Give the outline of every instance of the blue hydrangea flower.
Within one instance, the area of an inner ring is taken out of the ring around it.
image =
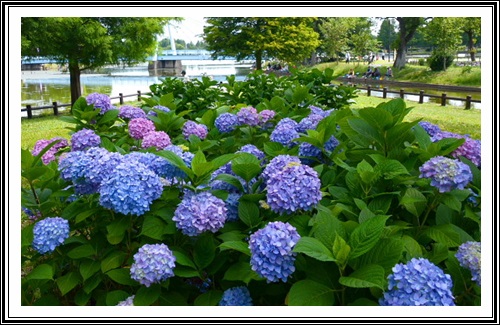
[[[39,221],[34,225],[33,232],[34,238],[32,244],[33,248],[41,254],[49,253],[55,250],[55,248],[63,244],[64,242],[69,236],[70,229],[68,220],[58,217],[50,217]]]
[[[195,236],[207,231],[215,232],[222,228],[227,218],[227,210],[224,201],[216,197],[209,192],[201,192],[201,193],[182,198],[183,199],[175,211],[172,219],[176,224],[177,228],[181,230],[186,235],[191,236]]]
[[[257,111],[254,107],[248,106],[249,107],[245,107],[241,108],[237,114],[238,121],[240,125],[258,126],[259,122],[259,115]]]
[[[450,275],[446,274],[438,267],[425,258],[414,258],[406,264],[401,263],[395,265],[392,270],[394,272],[388,276],[389,283],[388,289],[379,300],[379,304],[383,306],[455,306],[454,299],[451,289],[453,285],[452,280]]]
[[[160,105],[155,105],[157,106],[153,106],[151,110],[149,111],[147,115],[150,116],[156,116],[158,115],[156,111],[155,110],[163,112],[170,112],[170,109],[167,107]]]
[[[145,135],[156,130],[154,123],[150,120],[145,118],[132,118],[128,124],[128,128],[130,136],[135,139],[143,139]]]
[[[287,223],[279,221],[268,223],[265,227],[257,231],[250,236],[249,242],[249,246],[251,253],[251,261],[250,259],[251,268],[262,277],[267,279],[267,282],[278,282],[279,280],[286,282],[288,278],[295,270],[294,264],[296,253],[293,253],[293,249],[300,238],[300,236],[294,227]]]
[[[133,302],[135,297],[135,295],[133,295],[129,297],[125,300],[120,302],[115,306],[134,306]]]
[[[186,173],[177,167],[173,165],[169,162],[166,163],[168,164],[164,167],[165,169],[162,175],[170,181],[175,183],[175,179],[184,179],[187,177]],[[187,167],[191,167],[191,162],[194,156],[190,151],[184,151],[181,147],[174,145],[169,145],[164,150],[170,151],[174,153],[181,158]]]
[[[442,132],[439,126],[435,124],[425,121],[420,121],[419,124],[431,137],[438,133]]]
[[[220,133],[228,133],[233,131],[239,124],[237,115],[229,113],[223,113],[215,119],[215,125],[217,129],[218,129]]]
[[[271,132],[270,136],[270,140],[274,142],[278,142],[287,147],[291,147],[297,144],[293,140],[301,136],[299,134],[296,130],[298,124],[294,121],[289,118],[284,118],[276,125],[275,129]]]
[[[190,135],[194,135],[201,139],[201,140],[205,139],[208,133],[208,129],[206,125],[196,123],[196,122],[188,120],[184,124],[182,129],[182,133],[185,139],[188,140]]]
[[[140,163],[144,164],[148,168],[159,176],[163,177],[167,176],[166,171],[168,167],[169,162],[165,159],[152,153],[142,152],[132,152],[124,156],[125,159],[129,160],[129,161],[133,159]]]
[[[321,108],[316,106],[310,105],[309,108],[311,111],[310,115],[319,115],[323,117],[324,118],[329,116],[334,110],[335,109],[326,110],[326,111]]]
[[[242,194],[238,193],[229,193],[229,194],[225,202],[227,210],[227,221],[237,221],[239,218],[238,212],[239,200],[241,198]]]
[[[129,214],[138,216],[142,215],[149,210],[152,202],[160,197],[163,190],[163,186],[160,177],[153,172],[145,165],[138,162],[134,159],[123,159],[123,161],[118,165],[110,176],[102,182],[99,189],[100,197],[99,203],[104,207],[126,215]]]
[[[95,131],[88,129],[82,129],[72,135],[71,140],[71,151],[82,151],[87,149],[91,147],[98,147],[101,142],[100,136],[95,133]]]
[[[252,306],[253,304],[248,288],[243,286],[238,286],[240,287],[235,287],[225,290],[221,299],[218,305],[221,306]]]
[[[111,103],[110,97],[108,95],[97,93],[92,93],[88,95],[87,95],[86,99],[87,105],[94,105],[95,110],[96,109],[100,109],[100,115],[104,114],[108,111],[115,108]]]
[[[119,107],[119,112],[118,117],[125,119],[143,118],[147,118],[147,114],[141,108],[133,106],[128,105],[124,105],[124,106]]]
[[[437,188],[440,193],[449,192],[454,189],[464,189],[471,180],[472,182],[472,173],[469,166],[456,159],[452,159],[441,156],[436,156],[427,161],[419,168],[420,172],[420,178],[431,178],[431,185]]]
[[[461,146],[451,153],[451,157],[452,156],[456,158],[462,156],[468,159],[478,167],[481,167],[481,140],[475,140],[471,138],[467,137],[465,141]]]
[[[297,132],[304,133],[306,133],[308,129],[309,130],[314,130],[322,119],[325,118],[321,115],[317,114],[310,114],[310,115],[302,119],[298,124],[296,128]]]
[[[455,255],[461,266],[467,269],[471,272],[472,276],[472,280],[476,282],[481,287],[481,243],[469,241],[460,245],[456,254]]]
[[[133,257],[134,261],[130,269],[131,278],[148,287],[154,283],[159,283],[169,278],[174,276],[174,271],[176,258],[166,244],[144,244]]]
[[[316,171],[307,165],[292,163],[284,167],[281,172],[270,177],[267,183],[267,197],[266,201],[272,211],[279,213],[291,214],[298,210],[302,210],[306,211],[311,209],[318,204],[322,197],[320,189],[321,183]]]
[[[163,131],[153,131],[144,135],[143,139],[141,144],[142,148],[147,148],[154,147],[158,150],[160,150],[164,149],[170,145],[171,145],[171,140],[168,134]]]
[[[271,159],[271,160],[264,169],[262,173],[262,177],[266,183],[271,177],[272,177],[276,174],[280,173],[284,167],[288,165],[290,163],[300,163],[301,162],[299,158],[295,156],[285,155],[279,155]]]
[[[323,155],[321,149],[311,144],[306,142],[302,142],[299,146],[299,156],[304,157],[312,157],[317,159],[323,162]],[[328,141],[324,145],[325,152],[329,155],[339,144],[339,142],[333,134]],[[308,164],[314,163],[315,161],[314,159],[306,158],[301,158],[301,162]]]

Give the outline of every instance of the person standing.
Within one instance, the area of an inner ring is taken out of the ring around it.
[[[346,63],[349,64],[350,60],[350,53],[347,51],[345,55]]]

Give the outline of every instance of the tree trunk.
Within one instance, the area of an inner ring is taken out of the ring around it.
[[[396,19],[399,24],[399,42],[398,46],[395,60],[393,66],[394,68],[399,69],[404,68],[406,63],[406,58],[407,44],[411,41],[414,36],[417,29],[421,23],[421,18],[413,17],[397,17]]]
[[[467,32],[468,38],[468,45],[470,57],[471,61],[474,62],[476,61],[475,56],[475,51],[473,37],[474,36],[471,30]]]
[[[262,70],[262,51],[258,50],[255,52],[256,66],[256,70]]]
[[[70,62],[69,66],[70,76],[70,80],[71,102],[72,106],[81,96],[82,91],[81,90],[80,76],[81,72],[78,64],[71,64]]]

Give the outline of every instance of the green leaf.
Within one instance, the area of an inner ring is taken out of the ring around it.
[[[85,281],[98,271],[100,270],[101,266],[100,262],[99,261],[91,260],[85,260],[81,262],[79,270],[82,277],[84,281]]]
[[[288,299],[288,306],[332,306],[334,303],[334,293],[332,289],[324,285],[311,280],[306,279],[294,283],[289,292]]]
[[[384,268],[385,271],[388,272],[392,269],[392,267],[400,261],[403,251],[404,247],[404,243],[402,240],[390,237],[391,238],[384,238],[380,239],[374,247],[367,253],[354,260],[350,263],[354,269],[358,269],[364,266],[372,264],[377,264]]]
[[[100,274],[96,274],[87,281],[85,281],[83,288],[84,292],[88,294],[90,293],[101,283],[102,279],[101,275]]]
[[[350,259],[353,259],[366,253],[373,248],[380,238],[385,225],[385,221],[389,218],[385,216],[377,216],[367,220],[355,228],[349,239],[348,243],[351,248],[351,252]]]
[[[407,235],[403,235],[401,239],[403,243],[404,251],[406,251],[406,255],[407,259],[422,257],[423,257],[423,254],[422,249],[419,243],[412,237]]]
[[[34,223],[33,223],[22,228],[21,233],[21,247],[31,246],[33,242],[34,235],[33,234]]]
[[[381,131],[386,130],[393,125],[393,118],[391,114],[386,110],[382,108],[378,107],[372,108],[367,108],[359,110],[359,115],[374,128]]]
[[[73,259],[77,259],[92,256],[96,254],[96,253],[95,249],[89,244],[85,244],[87,245],[82,245],[73,249],[67,253],[68,256]]]
[[[234,173],[242,178],[247,182],[248,182],[255,177],[260,174],[260,173],[262,169],[258,163],[257,164],[245,163],[238,163],[240,164],[233,163],[231,167]]]
[[[408,188],[405,193],[401,199],[399,203],[406,208],[406,210],[412,214],[417,217],[424,211],[427,206],[427,200],[425,196],[421,192],[414,188]]]
[[[372,265],[367,265],[355,271],[348,276],[344,276],[339,278],[339,283],[345,286],[355,288],[365,288],[376,287],[384,290],[385,284],[385,271],[383,267],[375,264],[370,264]]]
[[[106,294],[106,305],[109,306],[115,306],[122,301],[126,300],[130,295],[130,294],[124,291],[120,290],[113,290],[115,291],[111,291]]]
[[[173,152],[168,150],[161,150],[163,151],[158,151],[154,153],[166,159],[173,165],[179,168],[183,171],[188,175],[188,177],[192,179],[194,176],[194,172],[189,168],[187,166],[182,159],[182,158],[177,155]]]
[[[447,206],[451,209],[458,212],[461,212],[462,208],[462,204],[461,203],[456,196],[453,195],[449,193],[444,193],[441,197],[441,201]]]
[[[422,236],[423,235],[427,236],[436,242],[444,245],[449,248],[453,247],[457,247],[461,244],[460,240],[460,236],[453,227],[449,223],[444,225],[438,225],[429,227],[422,232]]]
[[[221,299],[223,294],[223,292],[219,290],[212,290],[202,294],[195,299],[194,304],[196,306],[217,306]]]
[[[194,246],[193,256],[195,264],[197,265],[199,269],[203,269],[208,266],[212,262],[215,257],[216,249],[217,249],[213,239],[211,235],[205,235],[199,237]]]
[[[161,293],[161,286],[156,284],[154,284],[149,287],[141,286],[135,295],[134,300],[134,306],[149,306],[156,302],[158,299]]]
[[[40,265],[39,265],[35,268],[27,275],[27,279],[30,280],[48,280],[53,279],[54,272],[52,266],[47,264],[42,264]]]
[[[159,298],[159,305],[162,306],[187,306],[188,304],[185,297],[179,293],[174,291],[169,291],[167,292],[162,294]]]
[[[341,236],[337,234],[335,238],[335,239],[332,250],[333,250],[333,255],[337,262],[340,266],[344,266],[348,260],[351,249],[351,248]]]
[[[206,158],[202,151],[198,150],[194,156],[191,163],[191,168],[196,176],[201,176],[207,173],[211,168],[211,164],[207,162]]]
[[[90,209],[86,208],[85,210],[77,214],[75,220],[76,223],[79,223],[83,221],[89,217],[93,215],[99,211],[99,209],[97,208]]]
[[[225,273],[223,279],[230,281],[239,281],[243,282],[247,284],[252,280],[261,280],[260,276],[256,272],[252,270],[250,264],[247,262],[237,262],[232,264],[229,268]]]
[[[80,279],[79,275],[75,272],[70,272],[61,277],[59,277],[56,281],[57,285],[63,296],[65,295],[74,288],[80,283]]]
[[[165,222],[161,219],[152,215],[148,215],[144,217],[143,225],[142,226],[142,230],[140,234],[154,239],[161,240],[166,231],[167,226]]]
[[[321,243],[318,239],[310,237],[301,237],[295,246],[292,252],[302,253],[321,261],[336,261],[331,251]]]
[[[340,220],[332,214],[330,210],[324,210],[327,208],[320,207],[318,206],[319,212],[312,218],[312,232],[313,236],[322,242],[324,246],[328,247],[332,247],[334,243],[336,235],[337,234],[344,238],[347,237],[344,226]]]
[[[101,270],[104,274],[105,273],[110,270],[113,269],[117,268],[121,266],[126,257],[126,253],[118,251],[114,251],[105,258],[101,263]]]
[[[238,207],[238,213],[240,220],[242,220],[244,224],[251,228],[256,227],[261,221],[260,212],[259,207],[255,203],[244,200],[240,200]]]
[[[113,109],[106,111],[99,120],[98,123],[101,124],[112,122],[114,123],[116,120],[120,111],[117,109]]]
[[[172,251],[176,259],[176,264],[183,265],[191,268],[196,269],[196,266],[189,256],[179,251],[173,250]]]
[[[244,189],[242,184],[241,181],[234,176],[227,174],[219,174],[215,179],[215,180],[219,180],[229,184],[235,187],[238,191],[243,192],[244,192]]]
[[[130,275],[130,269],[128,268],[116,268],[118,269],[113,269],[107,272],[106,271],[106,275],[110,277],[113,281],[119,284],[133,286],[138,285],[139,283],[131,278]]]
[[[200,275],[198,271],[191,268],[186,267],[184,266],[178,265],[174,268],[174,272],[175,276],[186,278],[199,277]]]
[[[228,241],[219,245],[219,247],[221,251],[229,249],[235,250],[240,252],[248,256],[252,256],[251,255],[248,242],[236,241]]]

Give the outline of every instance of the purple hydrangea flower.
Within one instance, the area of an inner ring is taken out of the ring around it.
[[[275,175],[276,174],[280,173],[282,169],[286,167],[289,163],[296,163],[300,164],[300,160],[299,158],[295,156],[285,155],[279,155],[271,159],[271,160],[264,169],[262,173],[262,176],[265,182]]]
[[[299,146],[299,156],[306,157],[313,157],[322,160],[323,157],[321,149],[311,144],[306,142],[302,142]],[[339,141],[332,135],[329,140],[325,143],[324,148],[327,154],[331,154],[332,151],[339,145]],[[301,158],[301,161],[308,164],[314,163],[314,159],[305,158]]]
[[[253,304],[248,288],[243,286],[238,286],[240,287],[235,287],[225,290],[221,299],[218,305],[221,306],[252,306]]]
[[[229,193],[229,194],[225,202],[225,203],[227,210],[227,221],[237,221],[239,218],[238,210],[239,202],[240,197],[241,198],[242,194],[238,193]]]
[[[135,262],[131,266],[130,270],[131,278],[148,287],[154,283],[159,283],[169,278],[174,276],[174,271],[176,258],[166,244],[144,244],[133,257]]]
[[[239,125],[238,118],[235,114],[227,113],[223,113],[215,119],[215,125],[217,129],[218,129],[220,133],[228,133],[233,131]]]
[[[259,121],[260,119],[259,125],[263,126],[264,125],[268,122],[275,117],[276,114],[275,111],[269,110],[265,109],[267,110],[262,110],[259,114]]]
[[[237,114],[238,121],[240,125],[258,126],[259,122],[259,115],[257,111],[254,107],[248,106],[249,107],[245,107],[241,108]]]
[[[91,147],[98,147],[101,142],[100,136],[95,133],[95,131],[88,129],[82,129],[72,135],[71,140],[71,151],[83,151]]]
[[[450,275],[446,274],[438,267],[425,258],[414,258],[406,264],[397,264],[392,268],[393,273],[388,276],[389,283],[388,289],[379,300],[379,304],[383,306],[455,306],[454,299],[451,291],[453,284]]]
[[[472,180],[472,173],[469,166],[456,159],[452,159],[441,156],[436,156],[427,161],[419,168],[420,172],[420,178],[431,178],[431,185],[437,188],[440,193],[449,192],[454,189],[464,189],[467,184]]]
[[[461,266],[467,269],[471,272],[472,276],[472,280],[476,282],[481,287],[481,243],[469,241],[460,245],[456,254],[455,255]]]
[[[163,131],[153,131],[144,135],[143,139],[141,144],[142,148],[147,148],[154,147],[158,150],[160,150],[164,149],[170,145],[171,145],[171,140],[168,134]]]
[[[134,306],[133,302],[135,297],[135,295],[133,295],[129,297],[125,300],[120,302],[115,306]]]
[[[150,120],[145,118],[135,118],[131,119],[128,125],[129,133],[132,138],[137,139],[143,139],[145,135],[151,132],[155,131],[155,127],[154,123]]]
[[[258,149],[255,145],[249,144],[243,146],[236,152],[238,153],[242,152],[249,153],[255,156],[258,160],[263,161],[265,157],[265,153]]]
[[[104,207],[126,215],[129,214],[138,216],[142,215],[149,210],[152,202],[160,197],[163,190],[163,186],[159,176],[152,171],[145,165],[138,162],[134,159],[125,159],[117,166],[109,177],[101,183],[99,190],[100,196],[99,202]]]
[[[44,139],[38,140],[35,144],[33,149],[31,152],[33,156],[36,156],[50,144],[56,141],[61,140],[54,145],[47,151],[44,154],[41,158],[42,162],[46,165],[55,160],[56,159],[55,155],[59,150],[68,146],[68,141],[61,137],[55,137],[49,140]]]
[[[172,219],[176,224],[177,228],[181,230],[186,235],[191,236],[195,236],[207,231],[215,232],[222,228],[227,218],[227,210],[224,201],[216,197],[209,192],[202,192],[190,196],[184,197],[182,201],[177,208]]]
[[[451,157],[452,156],[456,158],[462,156],[468,159],[478,167],[482,166],[481,165],[481,140],[475,140],[471,138],[467,137],[465,141],[461,146],[451,153]]]
[[[307,165],[292,163],[283,168],[281,172],[270,177],[267,182],[267,203],[272,211],[279,213],[285,213],[289,214],[299,210],[310,210],[319,203],[322,197],[320,189],[321,185],[317,172]]]
[[[124,106],[119,107],[119,111],[118,117],[126,119],[143,118],[147,118],[147,114],[141,108],[133,106],[128,105],[124,105]]]
[[[308,130],[314,130],[322,119],[325,118],[321,115],[317,114],[310,114],[310,115],[302,119],[298,124],[296,128],[297,132],[304,133]]]
[[[301,136],[296,130],[298,123],[289,118],[284,118],[277,124],[275,128],[270,135],[270,139],[271,141],[280,143],[285,146],[291,147],[297,144],[293,140]]]
[[[163,112],[170,112],[170,109],[167,107],[161,105],[157,105],[153,107],[152,108],[148,113],[147,115],[150,116],[157,116],[157,112],[154,110],[157,110]]]
[[[294,227],[287,223],[277,221],[269,223],[263,228],[251,235],[249,241],[249,246],[251,253],[251,261],[250,259],[251,268],[261,276],[267,279],[267,282],[277,282],[280,280],[286,282],[288,278],[295,270],[294,264],[296,253],[293,253],[293,249],[300,238],[300,236]]]
[[[69,236],[70,229],[68,220],[58,217],[50,217],[39,221],[34,225],[33,232],[34,237],[32,245],[34,249],[38,251],[41,254],[43,254],[54,251],[56,247],[61,246]]]
[[[425,121],[420,121],[419,124],[431,137],[438,133],[442,132],[439,126],[435,124]]]
[[[464,135],[457,134],[452,132],[444,131],[433,133],[435,134],[431,136],[431,140],[432,142],[436,142],[445,138],[458,138],[456,139],[466,138],[466,136]]]
[[[334,110],[335,109],[326,110],[326,111],[321,108],[316,106],[310,105],[309,108],[311,111],[310,115],[319,115],[323,117],[324,118],[329,116]]]
[[[193,121],[187,120],[189,121],[186,121],[182,129],[182,133],[185,139],[188,140],[190,135],[194,135],[201,139],[201,140],[205,139],[208,133],[208,130],[206,126],[202,124],[199,124]]]
[[[97,93],[92,93],[88,95],[87,94],[86,101],[88,105],[94,105],[95,110],[96,109],[100,109],[100,115],[104,114],[108,111],[115,108],[111,103],[110,97],[108,95]]]

